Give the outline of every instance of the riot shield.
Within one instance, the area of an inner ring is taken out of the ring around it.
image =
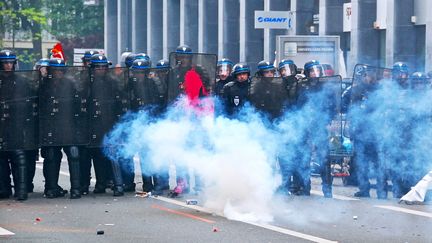
[[[139,111],[140,109],[151,108],[157,113],[162,112],[166,105],[167,87],[168,74],[169,70],[165,69],[154,68],[152,69],[130,69],[129,74],[129,80],[130,104],[131,110],[135,111]]]
[[[211,93],[211,89],[214,85],[216,78],[216,72],[217,56],[213,54],[192,53],[188,54],[174,52],[170,54],[170,64],[171,70],[169,74],[168,85],[168,93],[167,98],[169,103],[175,101],[180,94],[184,94],[191,100],[206,96]]]
[[[128,68],[120,68],[90,69],[90,85],[89,114],[90,116],[89,123],[90,142],[88,147],[101,147],[104,135],[108,133],[119,119],[124,114],[128,111],[129,107],[128,78]]]
[[[281,78],[254,77],[252,77],[249,95],[249,99],[251,103],[259,110],[264,112],[268,114],[273,118],[280,116],[284,112],[284,107],[288,101],[289,95],[289,91],[287,88],[286,82]]]
[[[21,149],[24,150],[38,149],[38,103],[37,105],[38,97],[39,71],[18,71],[12,72],[0,71],[0,150],[4,151]]]
[[[88,118],[87,105],[89,93],[89,80],[88,69],[85,67],[49,67],[48,77],[41,79],[39,93],[39,124],[40,146],[57,146],[80,145],[88,144]]]
[[[369,93],[374,91],[381,82],[387,81],[392,79],[392,69],[371,66],[363,64],[357,64],[354,69],[353,78],[351,89],[349,93],[351,104],[357,103],[365,97]]]

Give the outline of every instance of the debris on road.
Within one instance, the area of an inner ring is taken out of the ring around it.
[[[357,220],[358,218],[358,216],[353,216],[353,220]]]
[[[38,217],[35,219],[37,222],[41,222],[42,219]]]
[[[103,235],[104,233],[104,231],[102,230],[97,230],[97,235]]]
[[[146,198],[151,196],[151,192],[139,192],[137,191],[135,195],[135,197],[137,197]]]
[[[216,227],[214,225],[212,231],[214,232],[218,232],[220,230]]]
[[[194,199],[187,199],[186,202],[187,205],[197,205],[198,204],[198,200]]]

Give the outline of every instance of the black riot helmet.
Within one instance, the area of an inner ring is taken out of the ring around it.
[[[143,70],[151,68],[151,64],[150,60],[144,59],[136,59],[132,64],[130,68],[134,70]]]
[[[52,58],[48,60],[50,61],[49,62],[48,67],[53,68],[54,66],[54,68],[58,67],[61,68],[66,67],[65,61],[63,59],[57,58]]]
[[[409,79],[410,81],[410,85],[412,89],[417,89],[422,90],[426,88],[430,85],[430,78],[425,73],[421,72],[413,72],[415,73],[411,74]]]
[[[57,78],[61,78],[63,73],[66,72],[66,65],[64,60],[59,58],[51,58],[50,60],[49,58],[48,71],[48,75],[51,77]]]
[[[185,45],[181,45],[177,47],[175,53],[176,64],[179,66],[184,67],[189,67],[192,63],[192,50],[189,46]]]
[[[134,59],[134,60],[139,59],[143,59],[151,61],[150,55],[149,57],[146,53],[137,53],[139,54],[135,54]]]
[[[137,54],[131,53],[127,55],[125,59],[125,65],[128,69],[129,68],[132,66],[134,59],[135,61],[135,55]]]
[[[275,68],[273,64],[268,61],[264,60],[263,60],[259,62],[257,68],[257,75],[263,77],[267,75],[266,73],[270,73],[271,75],[271,77],[273,77],[276,69]]]
[[[80,59],[82,59],[83,63],[89,63],[92,56],[96,54],[99,54],[99,52],[94,50],[87,50],[89,51],[85,51],[84,56]]]
[[[250,70],[249,65],[248,65],[245,63],[236,63],[238,64],[234,65],[233,70],[231,74],[235,79],[237,75],[243,73],[248,73],[246,74],[250,75]]]
[[[161,69],[169,69],[170,67],[169,61],[164,59],[159,60],[156,64],[156,68]]]
[[[12,64],[12,70],[9,71],[15,70],[15,67],[17,59],[16,55],[13,51],[9,50],[1,50],[0,53],[0,70],[5,70],[4,68],[4,64],[9,63],[7,64]]]
[[[183,54],[190,54],[192,53],[192,49],[187,45],[181,45],[176,48],[176,53]]]
[[[409,71],[408,66],[406,63],[402,62],[397,62],[393,65],[392,74],[393,78],[396,79],[408,79],[409,75]]]
[[[315,77],[319,77],[323,76],[323,73],[322,68],[318,60],[312,60],[304,64],[304,72],[305,76],[309,78],[309,77],[313,78]]]
[[[278,69],[279,72],[282,77],[286,77],[295,76],[297,73],[297,67],[294,62],[294,61],[286,59],[284,59],[279,62]]]
[[[90,65],[92,68],[97,67],[108,67],[110,64],[107,59],[105,55],[101,54],[96,54],[92,56],[90,60]]]
[[[48,67],[49,65],[49,59],[47,58],[43,58],[39,60],[35,63],[34,70],[38,70],[42,67]]]

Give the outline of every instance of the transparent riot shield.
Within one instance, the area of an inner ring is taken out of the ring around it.
[[[0,150],[4,151],[21,149],[24,150],[38,149],[38,96],[39,72],[30,70],[28,71],[18,71],[12,72],[0,71]]]
[[[129,69],[129,79],[130,105],[132,111],[138,111],[142,109],[150,109],[155,112],[159,113],[163,111],[166,105],[167,87],[167,82],[169,69],[150,68],[148,69]]]
[[[88,118],[87,105],[89,94],[89,74],[87,68],[83,67],[49,67],[48,74],[46,78],[41,79],[39,93],[39,133],[41,146],[54,146],[83,145],[89,143],[88,134]]]
[[[269,114],[271,118],[279,117],[283,113],[285,105],[287,104],[289,97],[289,91],[286,82],[281,78],[256,77],[252,77],[249,95],[250,102],[259,110]]]
[[[357,64],[354,69],[353,78],[351,88],[348,95],[352,105],[358,104],[359,102],[367,96],[367,94],[374,91],[380,83],[391,80],[392,78],[392,69],[371,66],[363,64]]]
[[[88,147],[101,147],[104,136],[112,129],[121,116],[127,112],[129,108],[128,77],[129,73],[127,68],[98,68],[90,70],[90,95],[88,107],[89,115],[90,142]]]
[[[167,98],[169,103],[170,103],[176,100],[180,94],[184,94],[191,100],[201,97],[206,96],[211,93],[211,89],[214,85],[216,78],[216,70],[217,56],[213,54],[192,53],[188,54],[174,52],[170,54],[170,64],[171,70],[169,74],[168,85],[168,93]]]

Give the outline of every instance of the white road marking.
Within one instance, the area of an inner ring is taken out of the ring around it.
[[[335,199],[347,201],[357,201],[360,199],[345,196],[333,194],[333,198]],[[322,196],[324,196],[323,192],[321,191],[315,190],[311,190],[311,194]]]
[[[245,223],[270,230],[280,233],[311,241],[311,242],[326,243],[333,243],[338,241],[333,241],[318,237],[311,235],[306,234],[291,230],[268,224],[254,223],[253,222],[241,221],[241,222]],[[195,205],[187,205],[186,202],[182,202],[177,200],[164,197],[160,196],[156,197],[152,196],[152,198],[158,200],[177,205],[179,206],[188,208],[202,212],[214,215],[217,215],[225,218],[223,215],[214,213],[207,209],[203,207]]]
[[[12,232],[5,229],[1,227],[0,228],[0,236],[11,236],[16,234]]]
[[[311,241],[311,242],[324,243],[334,243],[338,241],[333,241],[318,237],[287,229],[280,227],[267,224],[254,223],[245,221],[241,221],[241,222],[249,224],[277,232],[284,234],[289,235]],[[200,211],[206,213],[226,218],[220,214],[216,214],[205,208],[200,206],[194,205],[188,205],[184,202],[160,196],[156,197],[152,196],[152,198],[169,203],[188,208]],[[335,195],[333,197],[337,199],[344,200],[358,200],[358,199],[341,196]],[[319,195],[323,195],[322,192],[311,190],[311,193]],[[60,171],[60,174],[67,176],[70,176],[70,174],[66,172]],[[37,168],[42,169],[43,167],[37,164]],[[92,181],[96,181],[93,178]]]
[[[399,212],[411,214],[420,216],[432,218],[432,213],[430,213],[414,210],[404,208],[400,207],[393,206],[379,205],[374,205],[374,207],[386,209]]]

